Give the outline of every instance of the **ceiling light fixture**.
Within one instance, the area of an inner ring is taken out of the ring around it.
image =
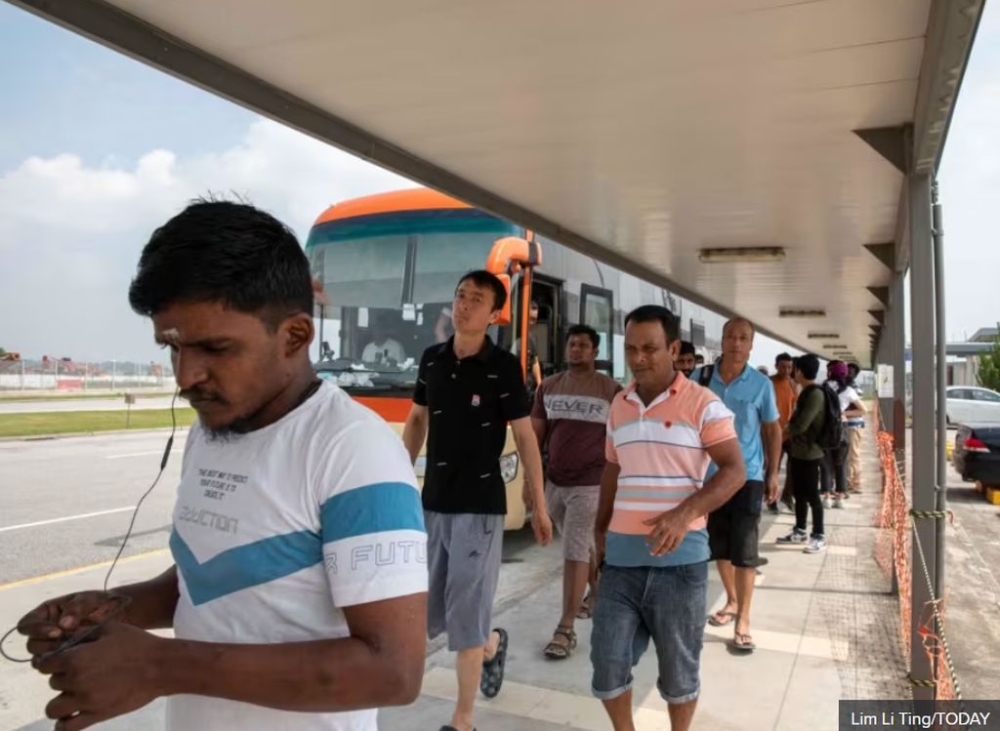
[[[809,332],[807,336],[810,339],[825,339],[835,340],[840,339],[840,334],[832,332]]]
[[[806,308],[786,307],[784,306],[779,308],[779,316],[783,318],[821,318],[826,317],[826,311],[822,308]]]
[[[733,247],[731,248],[707,248],[699,250],[699,260],[704,263],[731,263],[754,262],[778,262],[785,259],[785,250],[780,247]]]

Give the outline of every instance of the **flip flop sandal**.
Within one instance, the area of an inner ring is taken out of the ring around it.
[[[480,686],[481,693],[488,698],[493,698],[497,696],[503,683],[506,657],[509,640],[507,632],[501,628],[493,629],[499,634],[500,639],[496,653],[490,660],[483,663]]]
[[[708,621],[709,624],[715,627],[721,627],[732,623],[736,619],[737,614],[733,612],[728,612],[718,611],[709,616]]]
[[[737,632],[734,635],[732,646],[736,651],[749,654],[755,650],[755,644],[750,634]]]
[[[553,639],[544,649],[544,654],[547,658],[557,660],[569,658],[577,646],[577,636],[574,630],[566,627],[558,626],[554,632]],[[562,637],[566,639],[565,644],[556,641],[556,637]]]

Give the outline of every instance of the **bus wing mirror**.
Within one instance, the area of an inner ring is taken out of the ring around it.
[[[510,324],[512,320],[511,295],[511,280],[509,275],[505,273],[495,275],[503,283],[507,296],[504,305],[501,309],[495,324],[501,326],[506,326]]]
[[[511,308],[511,275],[520,272],[524,266],[536,266],[541,264],[541,248],[538,242],[527,240],[512,236],[508,236],[496,240],[487,258],[486,270],[494,274],[502,281],[507,292],[507,300],[495,324],[503,326],[509,325],[512,321]]]

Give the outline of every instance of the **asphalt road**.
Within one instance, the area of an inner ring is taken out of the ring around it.
[[[45,400],[33,401],[8,401],[0,400],[0,414],[87,411],[110,411],[123,410],[127,408],[123,397],[118,398]],[[167,409],[171,407],[171,397],[153,397],[151,398],[138,398],[131,408],[134,410]],[[187,402],[179,399],[177,406],[187,406]]]
[[[18,617],[47,598],[102,586],[108,563],[120,547],[136,502],[156,477],[168,434],[164,431],[0,443],[0,634],[16,624]],[[110,586],[142,580],[162,572],[171,562],[167,543],[186,430],[179,432],[165,474],[142,506],[133,534],[123,554],[127,559],[116,568]],[[39,731],[52,728],[52,722],[44,720],[41,712],[53,693],[29,666],[0,660],[0,731]],[[530,530],[505,533],[503,566],[497,600],[499,606],[551,580],[561,564],[561,551],[536,547]],[[159,701],[139,712],[97,727],[109,731],[163,731],[163,703]],[[23,655],[23,645],[15,636],[3,647],[18,656]]]
[[[113,559],[137,502],[157,476],[169,432],[159,431],[34,441],[0,441],[0,563],[0,584]],[[162,477],[142,506],[124,556],[166,547],[186,430],[180,430],[175,438],[173,452]]]

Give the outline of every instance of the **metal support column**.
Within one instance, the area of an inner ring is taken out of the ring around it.
[[[907,381],[906,374],[905,289],[905,276],[903,272],[894,272],[891,287],[889,316],[892,334],[888,349],[889,362],[893,367],[893,400],[891,406],[891,432],[893,436],[896,459],[899,474],[904,477],[907,473],[906,414]]]
[[[931,225],[931,178],[926,172],[908,176],[909,195],[910,285],[913,391],[912,452],[912,506],[915,511],[934,511],[937,505],[936,482],[934,393],[934,286],[933,247]],[[911,555],[911,642],[910,673],[914,682],[913,695],[915,700],[935,700],[935,689],[930,683],[935,679],[935,669],[925,649],[919,630],[926,606],[933,598],[931,594],[936,574],[937,537],[933,520],[914,518],[914,537]]]
[[[934,272],[936,356],[936,458],[937,462],[936,479],[936,510],[943,515],[947,509],[947,462],[946,458],[947,420],[946,400],[947,396],[946,333],[943,234],[943,224],[941,206],[938,196],[938,182],[934,180],[931,194]],[[945,520],[939,516],[935,521],[936,533],[935,577],[934,591],[937,598],[943,597],[945,584]]]
[[[885,320],[878,347],[877,363],[893,367],[891,388],[879,394],[879,408],[883,421],[881,428],[893,435],[895,459],[900,476],[905,476],[906,451],[905,334],[905,300],[904,275],[894,270],[890,286],[889,303],[885,313]],[[892,561],[891,590],[894,595],[898,595],[900,581],[908,582],[911,578],[897,576],[895,562]]]

